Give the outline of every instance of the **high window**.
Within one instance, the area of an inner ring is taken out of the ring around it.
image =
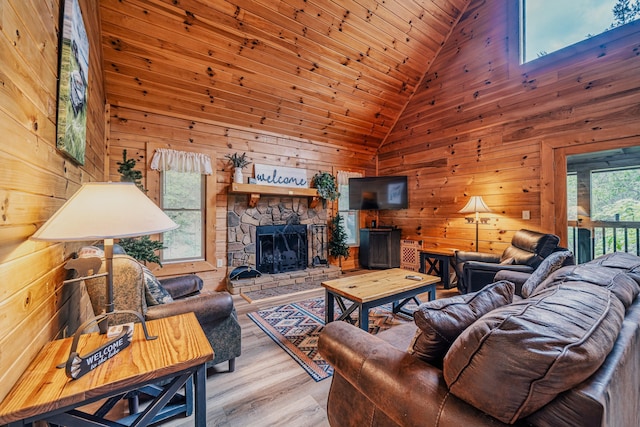
[[[520,64],[532,61],[633,21],[640,18],[640,0],[519,0],[520,42]]]

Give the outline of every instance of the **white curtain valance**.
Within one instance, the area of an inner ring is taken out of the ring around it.
[[[200,153],[172,150],[174,149],[157,148],[152,159],[150,167],[152,170],[165,171],[171,171],[195,173],[210,175],[213,173],[210,156]]]
[[[362,173],[357,172],[339,171],[338,170],[337,177],[338,185],[348,185],[349,181],[349,178],[353,178],[362,177]]]

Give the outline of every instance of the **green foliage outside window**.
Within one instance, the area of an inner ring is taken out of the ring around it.
[[[595,256],[602,254],[625,250],[625,244],[633,252],[638,243],[635,231],[637,227],[633,223],[640,223],[640,168],[630,168],[628,169],[600,170],[592,170],[590,177],[590,186],[589,190],[590,206],[580,206],[589,213],[589,217],[580,216],[578,212],[578,186],[577,177],[574,173],[567,176],[567,193],[568,221],[575,221],[579,219],[583,221],[581,226],[593,227],[591,237]],[[573,244],[573,236],[569,232],[569,245]]]
[[[166,246],[162,252],[162,260],[168,261],[204,259],[204,245],[203,238],[204,234],[203,207],[204,201],[202,191],[204,187],[202,182],[203,178],[201,174],[170,171],[164,171],[162,178],[162,192],[161,203],[163,211],[180,226],[176,229],[164,233],[163,238]]]

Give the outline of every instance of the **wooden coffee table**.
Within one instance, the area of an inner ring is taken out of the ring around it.
[[[402,309],[408,301],[413,300],[420,304],[418,295],[428,291],[430,300],[436,299],[435,284],[440,281],[439,277],[397,268],[381,270],[322,282],[322,286],[325,287],[325,322],[328,323],[335,320],[343,320],[347,318],[358,308],[359,327],[368,332],[368,309],[391,302],[394,314],[400,312],[409,315],[413,314]],[[334,303],[338,304],[342,312],[338,319],[334,319]],[[407,276],[419,276],[420,280],[407,279]],[[345,299],[353,303],[350,307],[346,308]]]

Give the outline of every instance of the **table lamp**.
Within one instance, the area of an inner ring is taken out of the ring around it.
[[[93,182],[84,184],[62,207],[30,238],[42,241],[93,241],[99,239],[103,239],[106,268],[106,299],[105,310],[108,314],[114,310],[113,296],[113,250],[114,238],[134,237],[159,233],[177,228],[177,224],[170,218],[133,183],[127,182]]]
[[[487,218],[479,218],[479,213],[487,213],[491,211],[483,200],[481,196],[472,196],[468,202],[458,213],[475,213],[475,221],[473,217],[467,217],[466,219],[469,224],[475,222],[476,227],[476,234],[475,245],[476,251],[478,251],[478,228],[479,222],[487,223],[489,219]]]

